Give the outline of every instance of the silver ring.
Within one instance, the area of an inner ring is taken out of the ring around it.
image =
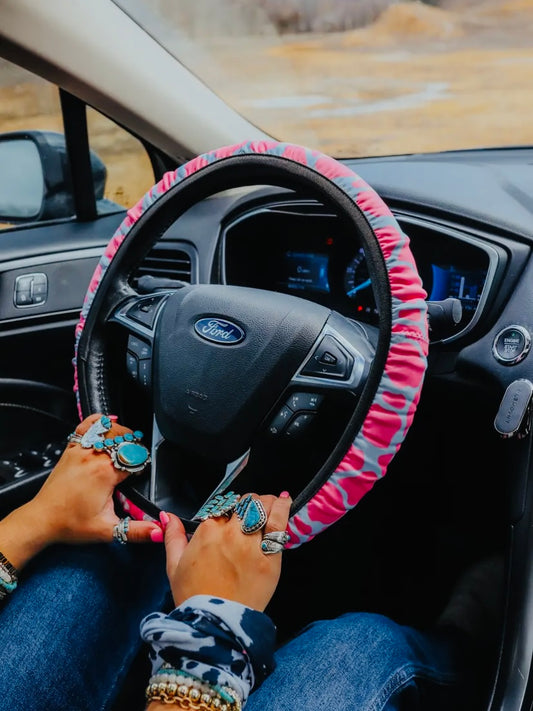
[[[140,441],[144,434],[139,430],[110,438],[104,436],[113,424],[108,416],[103,416],[92,425],[85,434],[81,435],[74,431],[67,438],[69,442],[81,444],[82,448],[92,448],[94,452],[99,453],[105,452],[111,459],[114,468],[120,471],[124,471],[130,474],[142,474],[147,466],[151,461],[150,452]]]
[[[91,448],[96,442],[100,442],[104,440],[104,435],[112,428],[112,421],[108,416],[104,415],[92,423],[85,433],[83,435],[79,434],[75,431],[68,436],[68,441],[81,444],[82,448]]]
[[[285,531],[272,531],[264,535],[261,542],[261,551],[266,555],[268,555],[282,552],[286,544],[290,539],[290,535]]]
[[[263,528],[266,523],[267,519],[266,511],[262,503],[259,499],[253,498],[250,494],[239,500],[235,507],[235,513],[241,521],[241,531],[245,534],[251,534]]]
[[[128,541],[127,536],[129,528],[129,524],[131,519],[130,517],[120,518],[118,525],[117,523],[113,528],[113,539],[121,544],[126,544]]]
[[[218,518],[223,516],[230,517],[234,510],[239,500],[239,495],[232,491],[230,491],[225,494],[216,495],[205,503],[201,507],[192,519],[203,521],[209,518]]]

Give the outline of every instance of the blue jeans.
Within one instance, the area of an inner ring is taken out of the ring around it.
[[[464,672],[463,643],[452,631],[425,632],[397,624],[387,617],[371,613],[349,613],[334,619],[317,621],[306,627],[301,633],[279,649],[276,654],[277,668],[249,698],[245,711],[292,711],[296,708],[308,711],[330,710],[341,711],[430,711],[469,708],[470,698],[466,699],[462,676]]]
[[[13,711],[98,711],[116,709],[117,694],[140,647],[139,622],[150,611],[171,609],[163,546],[114,544],[77,547],[55,546],[37,557],[23,572],[19,586],[0,610],[0,691],[3,708]],[[412,711],[460,708],[461,674],[465,662],[457,655],[461,647],[448,633],[425,633],[398,624],[378,614],[350,613],[335,619],[314,622],[276,652],[277,669],[249,698],[245,711],[315,711],[332,708],[336,711]],[[143,693],[150,671],[147,663],[146,678],[138,679],[140,690],[133,704],[120,705],[121,711],[144,709]]]
[[[3,708],[12,711],[98,711],[111,708],[129,667],[141,646],[139,623],[143,616],[165,606],[169,590],[166,576],[163,546],[148,544],[129,545],[111,544],[99,544],[84,546],[54,546],[35,558],[21,573],[18,587],[0,609],[0,696]]]

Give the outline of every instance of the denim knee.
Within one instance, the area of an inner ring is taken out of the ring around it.
[[[288,711],[294,708],[294,700],[298,699],[299,706],[309,711],[332,707],[339,711],[357,709],[361,711],[392,711],[401,695],[408,694],[412,697],[417,688],[423,689],[425,694],[428,686],[453,686],[458,677],[449,640],[399,624],[384,616],[372,613],[348,613],[335,619],[318,621],[310,624],[297,636],[280,648],[276,654],[276,670],[250,698],[248,711],[266,707],[276,711]]]

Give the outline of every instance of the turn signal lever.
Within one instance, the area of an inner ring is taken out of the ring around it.
[[[462,305],[460,300],[456,298],[450,297],[440,301],[427,301],[428,311],[429,335],[431,341],[437,341],[452,335],[461,321],[462,315]]]
[[[188,286],[187,282],[168,278],[156,277],[149,275],[143,275],[137,279],[137,289],[140,294],[150,294],[162,290],[176,289]]]

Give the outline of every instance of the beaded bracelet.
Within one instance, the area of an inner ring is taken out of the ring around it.
[[[18,574],[16,569],[2,553],[0,553],[0,601],[4,599],[7,595],[16,589],[18,582]]]
[[[167,704],[179,704],[182,708],[191,709],[195,711],[242,711],[242,705],[235,691],[228,687],[213,688],[203,682],[197,685],[190,677],[183,676],[183,671],[175,674],[158,674],[151,678],[146,691],[147,703],[157,701]],[[158,681],[156,677],[166,677],[170,679]],[[182,684],[177,680],[183,679]]]
[[[190,688],[194,687],[198,689],[204,694],[219,696],[221,700],[231,705],[234,701],[235,695],[239,698],[237,692],[229,687],[210,683],[182,669],[177,669],[168,663],[164,663],[157,672],[150,677],[148,688],[162,684],[166,685],[173,684]],[[234,695],[228,693],[228,688]]]
[[[221,696],[221,703],[226,701],[219,690],[228,687],[233,690],[241,706],[244,706],[252,688],[257,688],[274,668],[275,626],[267,615],[237,602],[205,595],[198,595],[190,597],[169,614],[152,613],[143,619],[140,626],[141,638],[150,645],[149,655],[152,663],[152,674],[157,675],[165,665],[170,666],[179,674],[192,671],[201,682],[206,683]],[[187,708],[183,700],[175,702]],[[230,709],[238,708],[230,703]]]

